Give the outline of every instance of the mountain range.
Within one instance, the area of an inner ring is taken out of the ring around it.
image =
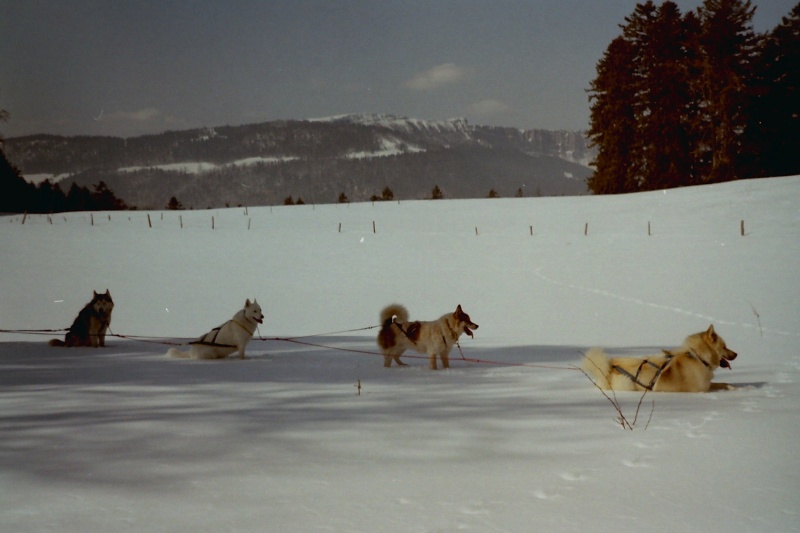
[[[65,190],[74,182],[88,188],[102,181],[129,205],[144,208],[164,208],[173,196],[187,209],[244,205],[270,205],[301,200],[306,203],[333,203],[339,201],[361,201],[388,195],[395,199],[428,199],[436,187],[444,198],[477,198],[490,196],[546,196],[587,194],[586,180],[593,172],[589,165],[594,156],[582,132],[556,131],[471,125],[464,119],[430,121],[387,115],[350,115],[310,120],[282,120],[249,125],[202,128],[128,138],[89,136],[36,135],[6,139],[3,148],[8,159],[31,181],[52,180]]]

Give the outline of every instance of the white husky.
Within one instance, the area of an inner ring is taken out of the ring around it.
[[[244,359],[246,346],[254,334],[258,324],[263,323],[263,314],[261,308],[255,299],[251,303],[249,299],[245,302],[244,308],[237,312],[232,319],[218,327],[213,329],[196,340],[189,343],[191,349],[187,352],[172,348],[168,351],[167,355],[172,357],[202,359],[213,359],[224,358],[237,350],[240,359]]]

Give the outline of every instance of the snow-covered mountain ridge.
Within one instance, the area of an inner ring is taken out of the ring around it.
[[[366,200],[390,186],[397,198],[426,198],[435,185],[449,198],[486,197],[491,190],[504,197],[522,192],[528,195],[570,195],[586,193],[585,180],[592,172],[585,164],[592,158],[582,134],[470,125],[465,119],[430,121],[390,115],[344,115],[325,119],[278,121],[241,126],[227,126],[171,132],[134,138],[34,136],[7,139],[4,149],[10,161],[24,173],[40,181],[48,176],[65,176],[62,189],[72,182],[90,186],[101,180],[129,204],[141,207],[163,207],[172,195],[188,207],[277,204],[288,196],[301,197],[307,202],[322,203],[335,202],[342,193],[352,201]]]

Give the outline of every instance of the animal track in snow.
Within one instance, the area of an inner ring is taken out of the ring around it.
[[[484,506],[483,502],[477,501],[470,501],[467,506],[463,506],[459,509],[461,513],[467,515],[481,515],[490,514],[490,511]]]
[[[562,497],[560,494],[551,494],[544,491],[540,489],[541,490],[535,490],[533,494],[537,499],[546,500],[556,500]]]
[[[635,457],[637,458],[623,460],[622,463],[625,466],[631,468],[648,468],[652,466],[644,457]]]
[[[656,441],[652,442],[638,442],[633,445],[640,449],[657,449],[662,447],[663,445],[662,441]]]
[[[785,336],[796,337],[800,336],[800,333],[784,331],[765,327],[755,323],[727,321],[712,316],[681,308],[647,301],[639,298],[619,294],[603,289],[598,289],[560,281],[549,277],[541,273],[542,268],[541,266],[533,271],[533,274],[544,281],[550,284],[584,292],[595,294],[620,301],[691,316],[719,325],[732,326],[751,329],[758,329],[761,334],[768,333]]]
[[[743,411],[747,412],[751,412],[755,413],[763,411],[759,406],[760,402],[753,400],[750,400],[742,402]]]
[[[765,397],[770,399],[783,398],[784,396],[783,392],[778,389],[771,387],[765,391]]]
[[[418,502],[408,498],[401,497],[397,499],[397,503],[400,505],[409,507],[416,510],[424,510],[424,505]]]
[[[589,477],[579,470],[572,470],[574,471],[563,472],[560,476],[563,480],[572,482],[577,481],[586,481]]]

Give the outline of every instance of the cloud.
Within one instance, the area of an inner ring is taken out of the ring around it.
[[[99,116],[95,117],[95,121],[108,120],[119,123],[139,124],[142,125],[151,124],[176,127],[186,125],[186,121],[171,115],[166,114],[155,108],[150,107],[134,111],[120,111],[104,114],[101,112]]]
[[[165,113],[154,107],[149,107],[133,111],[117,111],[109,113],[105,113],[101,110],[98,116],[93,117],[94,121],[101,130],[108,131],[112,127],[116,135],[139,135],[173,129],[187,128],[191,125],[185,120]]]
[[[505,103],[496,99],[485,99],[469,105],[469,111],[474,114],[481,116],[489,116],[500,115],[510,112],[510,107]]]
[[[415,74],[412,78],[405,83],[405,87],[415,90],[423,91],[436,89],[445,85],[455,83],[463,79],[467,76],[467,70],[452,63],[446,63],[433,67],[426,71]]]
[[[155,108],[147,108],[136,111],[129,112],[127,111],[118,111],[105,116],[110,120],[125,122],[143,122],[159,120],[163,116],[161,112]]]

